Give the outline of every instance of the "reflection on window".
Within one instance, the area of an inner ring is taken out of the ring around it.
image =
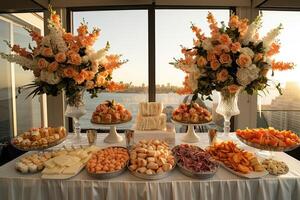
[[[125,11],[99,11],[75,12],[73,16],[74,25],[73,30],[76,30],[83,18],[88,22],[89,29],[95,26],[101,28],[100,36],[94,47],[96,50],[104,47],[107,41],[109,41],[111,46],[110,53],[121,54],[123,59],[128,59],[129,61],[120,68],[114,71],[113,77],[115,81],[122,81],[126,83],[132,83],[130,88],[123,93],[100,93],[98,98],[92,99],[86,93],[85,99],[87,114],[81,118],[82,129],[83,128],[93,127],[90,122],[92,114],[98,104],[106,100],[110,100],[114,99],[125,106],[133,115],[133,120],[137,114],[138,103],[142,101],[147,101],[148,91],[147,87],[148,81],[148,24],[147,26],[148,19],[147,10],[130,10]],[[121,128],[131,128],[134,120],[132,122],[120,127]],[[95,126],[94,128],[104,128]]]
[[[0,59],[1,72],[0,75],[0,128],[0,139],[7,136],[12,135],[13,131],[12,112],[12,105],[11,84],[11,71],[10,64],[6,61],[1,58]],[[5,40],[9,41],[10,39],[10,24],[7,22],[0,19],[0,51],[2,52],[9,53],[9,50],[6,44],[1,41]]]
[[[279,55],[274,56],[275,59],[294,62],[296,65],[295,69],[288,71],[284,71],[276,74],[272,79],[281,83],[283,90],[282,89],[283,95],[279,95],[275,87],[269,87],[267,95],[261,94],[258,98],[258,110],[262,109],[262,113],[258,112],[257,123],[257,127],[266,127],[271,126],[280,129],[289,129],[300,133],[300,83],[299,79],[300,69],[299,48],[300,42],[298,39],[298,34],[300,31],[300,16],[299,12],[289,11],[262,11],[263,17],[263,24],[260,33],[263,36],[272,28],[282,23],[283,27],[284,28],[279,36],[281,46]],[[269,74],[270,78],[271,74]]]
[[[229,10],[197,10],[156,10],[156,85],[156,93],[157,91],[156,100],[164,103],[164,105],[169,107],[169,112],[180,103],[187,100],[187,97],[181,96],[175,93],[177,87],[181,87],[184,79],[184,73],[170,65],[169,62],[173,62],[173,58],[178,58],[182,56],[180,45],[187,47],[191,47],[193,44],[193,38],[195,37],[190,28],[191,22],[201,28],[206,35],[210,35],[210,31],[206,18],[209,11],[213,13],[218,22],[224,21],[226,24],[229,20]],[[208,101],[203,102],[211,111],[216,109],[218,95],[214,94],[213,96],[214,102]],[[213,112],[214,121],[216,122],[217,128],[223,126],[222,117]]]
[[[31,98],[33,97],[26,98],[31,91],[32,90],[24,90],[18,95],[18,88],[27,84],[31,83],[34,79],[32,72],[28,71],[24,71],[19,65],[15,64],[15,81],[17,98],[16,99],[17,121],[17,133],[21,133],[33,127],[41,127],[41,112],[40,108],[39,97]],[[32,47],[35,45],[32,41],[30,36],[29,36],[27,31],[22,27],[14,24],[13,28],[13,32],[14,44],[18,44],[22,47],[28,47],[29,42]]]

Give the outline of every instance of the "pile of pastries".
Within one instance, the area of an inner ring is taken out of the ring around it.
[[[15,168],[22,173],[34,173],[42,170],[43,168],[44,170],[44,162],[45,162],[54,156],[53,155],[51,152],[46,152],[44,153],[35,153],[28,156],[23,157],[18,161],[15,164]]]
[[[126,122],[131,120],[132,116],[130,112],[122,105],[118,103],[116,103],[113,99],[112,101],[106,100],[106,101],[102,103],[97,106],[95,111],[93,112],[91,121],[92,123],[103,124],[109,124]]]
[[[98,150],[99,148],[95,146],[88,146],[90,147],[82,148],[75,148],[65,149],[53,152],[53,158],[50,159],[45,162],[44,163],[45,167],[43,171],[42,172],[43,175],[51,176],[52,175],[56,176],[63,175],[75,175],[85,166],[87,162],[90,158],[92,153]]]
[[[134,145],[130,154],[130,159],[129,170],[139,173],[148,175],[152,175],[167,172],[173,169],[175,165],[175,160],[170,149],[169,150],[169,146],[166,142],[159,140],[142,140]]]
[[[199,147],[192,145],[186,144],[182,144],[173,148],[172,151],[174,155],[176,158],[178,164],[186,169],[191,171],[195,173],[204,172],[211,172],[216,170],[218,166],[218,165],[211,157],[208,153]]]
[[[102,149],[92,154],[91,158],[87,163],[87,164],[86,168],[89,173],[105,173],[112,172],[120,170],[125,167],[129,159],[129,155],[127,150],[126,148],[118,147],[107,147],[109,148]]]
[[[26,150],[42,148],[46,148],[55,144],[62,139],[66,137],[66,129],[63,127],[57,127],[55,128],[50,127],[46,128],[33,128],[27,131],[12,139],[12,143],[17,147]]]
[[[288,166],[283,162],[282,161],[278,161],[271,159],[265,159],[262,163],[262,165],[270,174],[275,175],[281,175],[286,174],[289,170]]]
[[[236,131],[237,136],[238,136],[247,141],[256,144],[264,146],[268,146],[276,148],[277,147],[281,147],[285,148],[292,147],[298,145],[300,145],[300,139],[296,134],[291,131],[287,130],[280,131],[271,127],[266,129],[262,128],[251,129],[239,130]]]
[[[221,162],[226,166],[234,171],[246,174],[252,172],[261,172],[265,170],[253,153],[249,152],[248,152],[237,147],[237,145],[231,141],[226,141],[219,143],[215,143],[211,146],[207,148],[208,153],[216,160],[220,161]]]
[[[187,123],[199,124],[204,123],[210,122],[212,120],[212,116],[210,112],[206,109],[200,106],[199,104],[193,102],[188,104],[184,103],[180,104],[178,108],[176,109],[175,110],[172,115],[173,120],[180,122]]]

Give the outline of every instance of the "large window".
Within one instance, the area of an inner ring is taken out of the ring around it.
[[[41,127],[41,107],[39,101],[39,96],[34,98],[30,97],[27,97],[31,91],[29,90],[21,90],[21,93],[18,93],[19,88],[27,84],[31,83],[34,79],[34,77],[31,71],[24,71],[21,66],[15,64],[15,77],[16,97],[17,131],[19,133],[23,132],[33,127]],[[27,31],[20,25],[14,24],[13,27],[13,40],[15,44],[18,44],[23,47],[28,47],[28,43],[32,46],[36,45],[32,41],[31,37],[29,36]]]
[[[30,71],[24,71],[21,67],[16,64],[11,64],[0,58],[1,71],[0,76],[0,139],[20,133],[34,127],[41,127],[41,114],[39,97],[31,98],[32,97],[26,98],[30,91],[22,91],[22,93],[18,94],[19,87],[30,83],[35,79]],[[27,32],[22,26],[31,26],[31,24],[28,20],[36,24],[42,24],[39,29],[43,29],[42,17],[37,17],[37,14],[27,13],[21,14],[0,16],[0,52],[11,53],[4,41],[8,41],[12,44],[18,44],[22,47],[28,47],[29,42],[33,46],[31,39]]]
[[[281,83],[283,95],[281,97],[274,87],[269,87],[267,95],[261,94],[258,98],[258,108],[257,127],[263,127],[272,126],[279,129],[289,129],[300,133],[300,83],[299,79],[300,69],[299,47],[300,43],[298,39],[298,35],[300,31],[300,16],[299,12],[293,11],[262,11],[263,17],[263,25],[259,34],[265,35],[269,30],[282,23],[283,29],[279,37],[281,46],[279,54],[275,56],[275,59],[281,60],[289,62],[294,62],[296,65],[295,69],[288,71],[274,73],[276,74],[272,79]]]
[[[142,101],[148,101],[148,20],[148,14],[147,10],[122,10],[118,11],[99,11],[77,12],[73,12],[74,29],[79,26],[83,19],[88,22],[90,28],[96,26],[101,29],[100,36],[94,47],[96,50],[104,47],[107,41],[111,44],[110,53],[122,54],[124,59],[130,60],[120,68],[114,71],[113,75],[114,81],[121,81],[132,84],[128,90],[121,93],[100,93],[98,98],[90,99],[89,94],[85,94],[85,100],[87,113],[81,120],[82,128],[88,128],[92,127],[97,128],[104,128],[95,126],[90,123],[91,116],[97,105],[106,100],[110,100],[114,99],[125,106],[133,115],[133,119],[135,119],[138,111],[138,103]],[[131,128],[135,120],[131,120],[132,122],[119,127],[121,128]]]
[[[210,34],[209,26],[206,19],[208,12],[212,12],[216,18],[218,22],[224,21],[226,24],[229,20],[230,13],[228,9],[224,10],[220,9],[216,10],[199,9],[195,9],[184,10],[186,9],[172,10],[160,9],[156,11],[156,100],[163,102],[165,106],[168,106],[169,110],[178,106],[178,104],[187,100],[187,97],[179,95],[174,92],[178,87],[182,87],[185,73],[169,64],[169,62],[173,62],[173,58],[178,58],[182,57],[180,45],[187,47],[192,47],[193,43],[194,35],[190,28],[191,24],[192,23],[200,27],[206,35]],[[219,128],[223,126],[222,118],[214,112],[217,104],[218,97],[216,93],[213,96],[213,102],[209,101],[204,102],[207,107],[213,112],[214,121]]]
[[[11,86],[12,88],[11,77],[11,71],[10,64],[4,60],[0,59],[1,70],[0,77],[0,113],[1,111],[0,118],[0,139],[11,134],[13,132],[12,111],[12,91]],[[6,41],[10,40],[10,23],[6,21],[0,19],[0,51],[8,54],[9,50],[5,43],[1,41],[8,40]]]

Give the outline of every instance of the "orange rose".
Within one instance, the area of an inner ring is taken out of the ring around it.
[[[231,64],[232,62],[232,60],[229,54],[227,54],[223,53],[220,57],[219,59],[222,64]]]
[[[221,34],[219,37],[219,42],[224,45],[230,45],[232,43],[231,38],[227,35],[229,34]]]
[[[61,63],[65,62],[66,58],[66,57],[65,53],[61,52],[60,52],[56,54],[55,57],[56,62]]]
[[[81,63],[81,58],[79,54],[77,53],[73,53],[71,54],[70,55],[70,63],[76,65],[80,65]]]
[[[43,48],[42,53],[43,56],[48,57],[49,57],[53,56],[53,53],[51,48]]]
[[[236,60],[236,62],[239,66],[244,68],[250,66],[252,63],[251,57],[248,55],[244,54],[240,54],[239,58]]]
[[[235,93],[239,90],[239,86],[235,84],[231,84],[233,85],[229,85],[227,88],[229,92],[230,93],[234,94]]]
[[[202,67],[206,65],[207,64],[207,60],[202,56],[200,56],[197,61],[197,65]]]
[[[105,81],[105,78],[103,76],[99,75],[98,75],[96,79],[96,82],[97,86],[101,86],[104,85]]]
[[[78,74],[78,73],[73,67],[69,67],[65,69],[64,68],[64,73],[65,77],[72,78]]]
[[[75,43],[73,43],[70,45],[70,49],[75,53],[79,52],[80,47]]]
[[[64,40],[68,42],[72,41],[73,39],[73,35],[70,33],[65,33],[63,36]]]
[[[232,28],[238,28],[239,24],[239,17],[236,15],[234,15],[230,17],[229,26]]]
[[[91,71],[85,71],[86,73],[86,80],[93,80],[95,76],[95,72]]]
[[[85,80],[85,78],[84,73],[80,72],[82,73],[79,73],[73,77],[76,83],[78,84],[82,84]]]
[[[38,68],[41,69],[46,69],[47,68],[49,63],[43,58],[42,58],[38,60]]]
[[[232,43],[231,46],[231,51],[234,53],[238,52],[241,48],[241,44],[238,42],[234,42],[236,43]]]
[[[48,65],[48,71],[53,72],[57,70],[58,68],[58,63],[55,61],[51,63]]]
[[[94,87],[94,82],[90,80],[86,81],[85,85],[87,89],[93,89]]]
[[[211,65],[212,70],[214,70],[214,71],[218,69],[220,65],[219,61],[216,59],[214,61],[213,59],[210,63],[210,67]]]
[[[226,69],[222,69],[218,74],[217,72],[217,80],[221,82],[223,82],[227,80],[228,78],[228,71]]]
[[[211,61],[216,59],[216,55],[211,52],[208,52],[207,56],[207,60],[210,61]]]

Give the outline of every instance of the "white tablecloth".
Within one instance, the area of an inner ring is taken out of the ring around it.
[[[221,167],[212,179],[201,180],[193,179],[185,176],[176,169],[172,172],[170,176],[164,179],[155,181],[147,181],[134,177],[127,171],[120,176],[112,179],[104,180],[97,180],[87,175],[84,170],[76,176],[68,180],[44,180],[40,178],[40,174],[25,175],[17,172],[14,168],[15,160],[8,163],[0,168],[0,200],[7,200],[24,199],[29,200],[37,199],[50,200],[68,199],[72,200],[113,199],[131,200],[140,199],[147,199],[151,200],[162,199],[166,200],[171,199],[181,200],[186,199],[199,199],[222,200],[236,199],[251,200],[277,200],[300,199],[300,162],[284,153],[276,152],[273,157],[278,160],[282,160],[287,163],[290,169],[288,174],[278,177],[269,175],[263,178],[257,179],[244,179],[232,174]],[[208,144],[207,134],[200,134],[201,140],[198,145],[205,148]],[[63,143],[66,145],[76,143],[87,143],[85,136],[82,141],[75,141],[70,138]],[[102,142],[105,134],[98,134],[97,145],[102,146],[110,146]],[[182,134],[177,134],[176,143],[180,143],[180,138]],[[243,146],[243,148],[254,151],[251,147]],[[237,139],[232,134],[230,139]]]

